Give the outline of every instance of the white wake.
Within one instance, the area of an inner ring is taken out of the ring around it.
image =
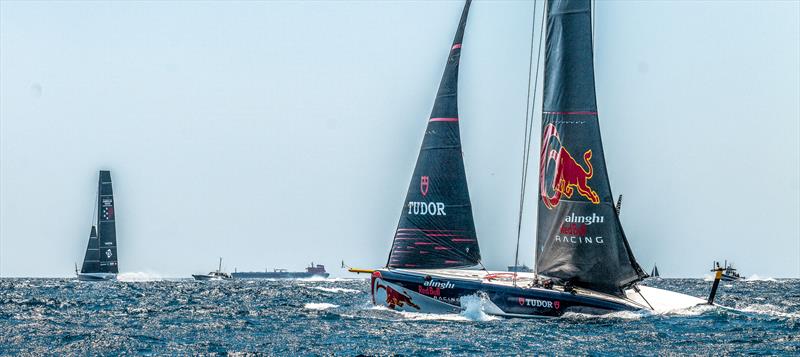
[[[149,272],[126,272],[124,273],[120,273],[116,276],[118,281],[127,282],[141,282],[160,281],[164,279],[161,276],[155,273]]]
[[[312,310],[324,310],[339,307],[339,305],[332,304],[328,303],[305,303],[304,308]]]

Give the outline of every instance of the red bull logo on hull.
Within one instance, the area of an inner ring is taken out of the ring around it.
[[[571,198],[576,191],[594,204],[599,204],[600,200],[598,194],[587,183],[593,176],[593,167],[591,163],[592,153],[591,149],[584,151],[583,160],[588,169],[584,169],[582,165],[576,161],[568,150],[562,144],[556,127],[552,124],[548,124],[544,130],[542,141],[540,164],[540,192],[543,203],[549,210],[557,206],[562,196]],[[550,164],[554,166],[552,171],[550,185],[547,184],[547,169]],[[551,148],[551,141],[556,141],[557,148]]]
[[[409,306],[419,310],[420,308],[419,306],[412,302],[411,298],[403,293],[396,290],[390,286],[377,283],[375,287],[375,292],[380,289],[384,289],[386,292],[386,303],[389,308],[394,309],[405,306]]]

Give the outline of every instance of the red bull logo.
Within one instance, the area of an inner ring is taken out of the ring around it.
[[[584,151],[583,160],[588,169],[584,169],[561,143],[558,131],[553,124],[548,124],[545,128],[542,140],[540,167],[540,192],[544,205],[549,209],[557,206],[562,196],[569,198],[576,192],[595,204],[599,204],[599,196],[587,183],[593,176],[593,167],[591,163],[592,153],[591,149]],[[553,161],[552,180],[547,184],[546,170]],[[557,148],[551,148],[551,144],[555,140]]]
[[[384,289],[386,292],[386,303],[389,308],[395,309],[398,307],[402,307],[406,305],[413,307],[419,310],[420,308],[419,306],[413,303],[410,297],[396,290],[389,286],[378,283],[375,288],[375,292],[380,289]]]

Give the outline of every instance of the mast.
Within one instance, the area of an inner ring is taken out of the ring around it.
[[[474,224],[462,155],[457,104],[458,69],[464,32],[471,1],[466,0],[438,91],[402,211],[387,264],[390,268],[447,268],[473,266],[480,263],[480,254]]]
[[[547,3],[547,22],[540,168],[537,240],[537,273],[565,282],[611,294],[622,295],[623,288],[647,276],[635,260],[621,225],[609,184],[599,127],[594,78],[591,9],[590,0],[552,0]]]
[[[115,220],[115,214],[113,192],[110,171],[105,170],[101,170],[99,174],[97,209],[99,254],[99,272],[108,273],[118,273],[118,265]]]

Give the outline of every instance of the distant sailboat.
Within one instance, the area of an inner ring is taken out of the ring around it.
[[[659,271],[658,270],[657,265],[654,264],[654,266],[652,270],[651,269],[650,277],[660,277]]]
[[[81,270],[76,272],[78,279],[84,281],[115,280],[118,273],[118,265],[113,192],[110,171],[102,170],[99,173],[99,179],[97,195],[97,204],[85,256]]]
[[[598,314],[624,310],[666,309],[665,302],[675,302],[670,308],[686,307],[707,303],[702,299],[636,284],[647,276],[635,259],[621,225],[611,192],[600,135],[596,102],[592,49],[591,4],[589,0],[547,1],[545,18],[547,30],[544,81],[539,200],[536,246],[536,263],[534,273],[487,271],[482,265],[462,156],[457,105],[458,71],[465,26],[470,3],[466,1],[425,134],[390,252],[386,267],[372,271],[371,288],[373,303],[399,310],[433,313],[458,313],[462,308],[461,297],[481,296],[486,313],[496,315],[518,317],[560,316],[566,312]],[[366,272],[362,269],[350,269],[354,272]]]

